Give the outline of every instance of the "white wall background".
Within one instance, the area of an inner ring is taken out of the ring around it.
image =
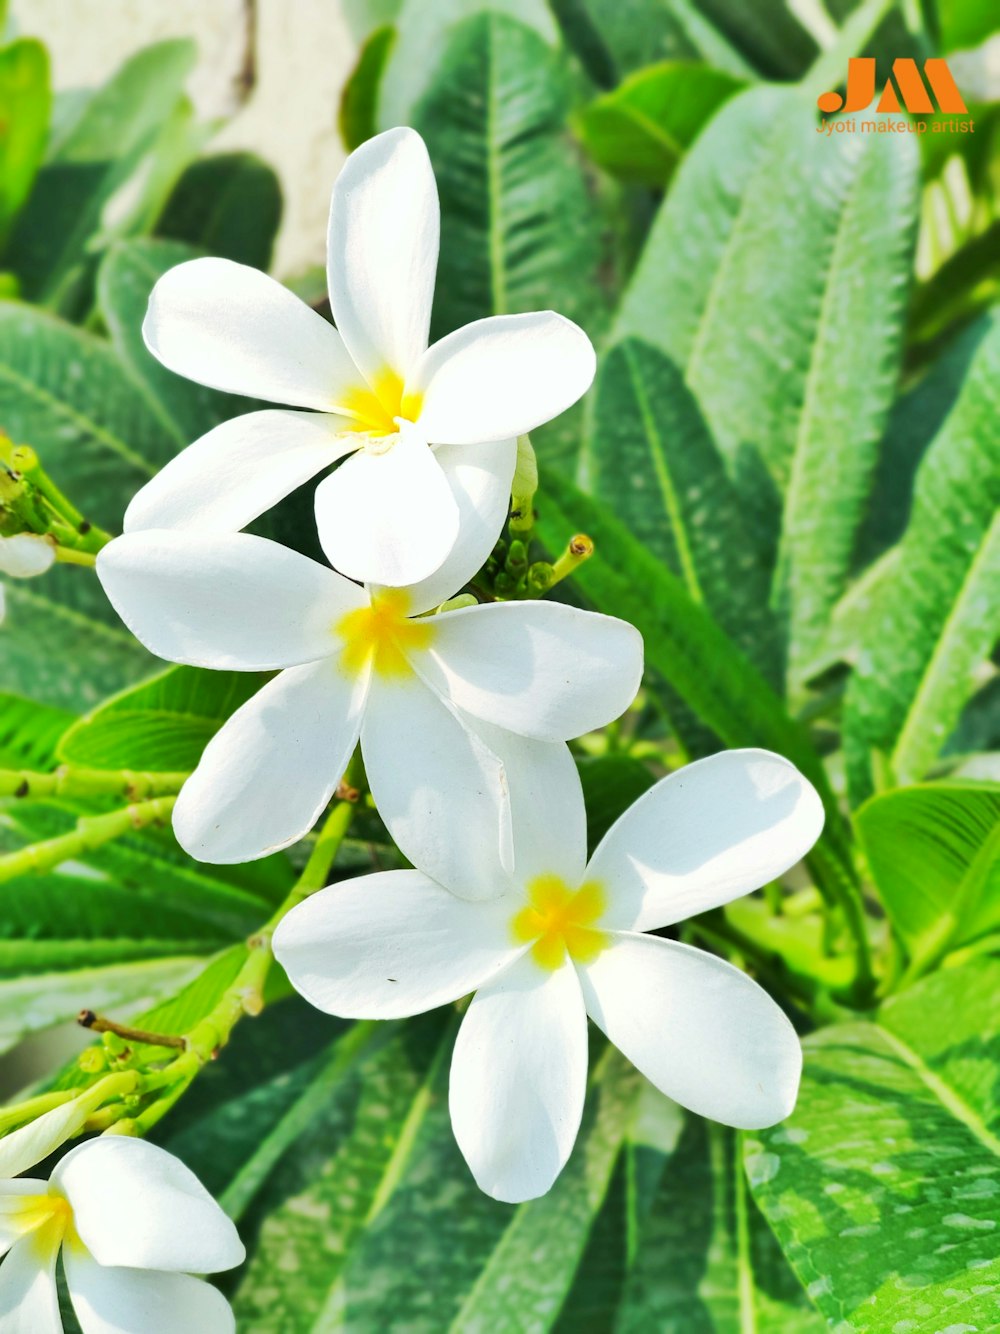
[[[187,88],[202,118],[231,117],[209,145],[211,150],[252,149],[278,170],[284,195],[284,214],[273,266],[279,276],[289,276],[324,261],[326,217],[330,188],[344,156],[336,126],[340,92],[358,54],[339,0],[148,0],[12,0],[11,20],[21,34],[39,36],[50,49],[56,89],[99,85],[130,53],[149,43],[169,37],[191,36],[198,43],[199,61]],[[241,76],[248,67],[253,69],[253,86],[247,96]]]

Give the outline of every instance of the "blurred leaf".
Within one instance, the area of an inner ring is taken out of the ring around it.
[[[774,687],[782,681],[782,649],[776,621],[767,605],[769,577],[746,524],[744,502],[731,481],[697,404],[674,363],[649,344],[627,338],[605,355],[600,369],[585,461],[590,491],[612,510],[634,537],[682,581],[690,600],[703,606]]]
[[[110,966],[0,980],[0,1051],[8,1051],[27,1035],[75,1017],[82,1008],[106,1009],[138,1005],[148,998],[181,985],[200,964],[195,958],[176,958],[114,964]]]
[[[75,720],[75,715],[65,710],[47,706],[6,693],[0,693],[0,767],[10,769],[40,769],[47,771],[55,766],[55,750],[60,737]]]
[[[138,238],[117,243],[110,248],[98,271],[97,289],[99,309],[108,327],[114,349],[136,383],[163,432],[175,441],[175,448],[184,447],[216,425],[247,408],[248,400],[218,392],[186,379],[164,368],[146,347],[141,333],[150,294],[157,280],[172,267],[199,256],[202,252],[178,241]]]
[[[718,33],[766,78],[797,78],[810,66],[817,52],[816,39],[800,20],[796,7],[779,0],[761,0],[751,8],[741,0],[699,0],[696,11],[715,28]],[[687,9],[674,0],[674,10]]]
[[[416,124],[414,117],[415,108],[439,73],[446,48],[453,39],[453,30],[465,20],[488,13],[511,18],[532,28],[547,43],[555,45],[558,31],[545,0],[437,0],[430,6],[423,0],[402,0],[396,20],[398,38],[381,81],[377,128],[384,130],[397,125]],[[488,86],[480,85],[479,95],[489,91]]]
[[[903,788],[878,795],[866,803],[855,815],[855,825],[882,901],[891,920],[915,960],[925,963],[939,958],[948,949],[982,936],[1000,925],[1000,785],[965,783],[951,781]]]
[[[396,29],[387,25],[374,29],[366,39],[354,68],[341,94],[338,122],[342,142],[348,151],[352,151],[378,132],[377,111],[381,80],[396,41]]]
[[[587,815],[588,857],[615,821],[655,782],[655,777],[641,761],[626,755],[611,754],[577,759],[577,766],[582,785]]]
[[[563,124],[568,105],[565,69],[535,31],[498,14],[483,14],[460,25],[454,32],[431,88],[414,114],[414,125],[424,135],[435,167],[442,210],[442,233],[432,337],[486,315],[554,308],[569,316],[591,320],[596,299],[595,275],[600,256],[600,240],[584,182]]]
[[[937,0],[936,6],[940,21],[942,50],[947,52],[979,45],[997,31],[1000,25],[995,4],[990,0]]]
[[[213,671],[182,666],[173,668],[110,699],[69,728],[59,746],[62,761],[95,768],[172,772],[193,771],[204,749],[224,721],[269,679],[268,674]]]
[[[989,1328],[994,1321],[1000,1266],[996,1243],[996,1178],[1000,1165],[1000,1106],[995,1072],[1000,1055],[1000,1011],[996,1005],[1000,964],[993,959],[942,972],[885,1003],[874,1018],[825,1028],[804,1039],[805,1067],[797,1108],[785,1124],[746,1137],[745,1161],[755,1197],[798,1276],[830,1326],[870,1334],[899,1330],[920,1334],[950,1329]]]
[[[204,157],[190,164],[176,183],[156,224],[157,235],[199,247],[203,252],[268,271],[282,213],[281,189],[276,172],[256,155],[246,152],[232,152]]]
[[[128,59],[111,79],[82,105],[78,116],[51,141],[48,157],[12,238],[8,262],[20,278],[24,292],[31,299],[68,311],[79,310],[81,286],[92,262],[91,241],[105,226],[105,209],[156,144],[182,95],[183,85],[194,64],[195,48],[190,41],[167,41],[145,48]]]
[[[797,687],[844,587],[896,384],[915,221],[917,156],[909,137],[817,136],[814,107],[795,90],[769,87],[750,90],[724,105],[686,158],[656,220],[616,324],[616,335],[635,334],[661,347],[681,368],[735,481],[760,546],[777,552],[771,601],[788,627],[790,677]]]
[[[19,39],[0,49],[0,246],[5,241],[12,225],[30,193],[44,154],[52,102],[47,51],[41,43],[32,39]]]
[[[586,106],[579,114],[575,125],[587,151],[597,164],[622,179],[660,187],[665,186],[685,152],[719,106],[743,86],[740,80],[710,66],[666,61],[635,72],[616,89]]]
[[[864,629],[857,667],[845,704],[845,730],[850,751],[852,786],[857,799],[870,791],[868,747],[882,751],[898,782],[914,781],[926,773],[947,739],[972,688],[974,671],[996,642],[1000,629],[1000,412],[1000,320],[995,320],[977,348],[958,398],[923,459],[917,475],[912,512],[893,577],[883,584]]]

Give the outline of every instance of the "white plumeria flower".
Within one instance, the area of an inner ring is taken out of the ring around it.
[[[230,1269],[242,1263],[246,1253],[233,1224],[192,1172],[173,1155],[144,1141],[110,1135],[78,1145],[61,1159],[48,1180],[18,1177],[80,1129],[76,1106],[69,1103],[0,1141],[0,1257],[0,1334],[61,1334],[55,1267],[60,1250],[68,1289],[83,1334],[218,1334],[236,1330],[230,1305],[217,1289],[194,1275]]]
[[[33,534],[18,534],[10,537],[0,537],[0,575],[21,579],[35,577],[44,573],[54,564],[56,556],[54,544],[46,537]],[[0,624],[5,617],[5,598],[3,586],[0,583]]]
[[[354,1018],[400,1018],[476,993],[462,1022],[451,1065],[450,1108],[455,1137],[481,1189],[498,1199],[516,1203],[547,1192],[570,1155],[582,1115],[587,1073],[587,1014],[654,1085],[683,1106],[727,1125],[758,1129],[784,1119],[795,1105],[802,1053],[792,1025],[761,987],[727,962],[674,940],[643,934],[711,909],[766,883],[801,859],[822,831],[823,807],[814,789],[788,761],[765,750],[725,752],[699,761],[657,783],[614,824],[587,863],[584,803],[575,771],[564,770],[535,793],[531,819],[515,826],[515,874],[496,862],[492,871],[501,897],[473,903],[451,894],[424,868],[376,874],[327,887],[294,909],[275,930],[274,951],[299,993],[324,1012]]]
[[[475,321],[427,347],[439,241],[439,209],[435,179],[423,140],[411,129],[397,128],[375,137],[351,154],[333,187],[328,238],[328,286],[336,329],[280,284],[253,268],[220,259],[196,259],[165,273],[153,289],[142,333],[151,352],[169,369],[205,385],[313,411],[262,410],[225,422],[195,442],[136,495],[125,517],[125,529],[178,527],[219,531],[240,529],[329,464],[351,455],[316,491],[316,508],[321,544],[332,565],[354,579],[395,585],[417,582],[439,568],[458,538],[462,462],[481,457],[481,445],[520,436],[562,412],[581,397],[594,378],[595,354],[586,333],[553,311],[500,316]],[[493,472],[487,479],[493,535],[502,527],[514,465],[513,445],[492,455]]]
[[[243,862],[288,845],[306,834],[328,802],[360,738],[370,788],[382,817],[402,852],[459,893],[492,894],[494,861],[512,865],[512,826],[552,767],[563,764],[566,740],[606,724],[625,710],[635,696],[642,673],[642,636],[622,620],[552,602],[513,602],[466,606],[425,617],[479,569],[484,519],[463,499],[463,534],[444,567],[427,581],[404,588],[362,588],[331,569],[269,540],[241,533],[203,535],[173,530],[125,534],[101,550],[96,566],[105,591],[128,628],[154,653],[173,662],[218,669],[282,671],[234,714],[211,741],[176,803],[172,824],[183,848],[209,862]]]

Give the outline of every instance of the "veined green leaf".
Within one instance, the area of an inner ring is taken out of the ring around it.
[[[0,246],[5,241],[11,227],[29,195],[44,154],[52,102],[48,54],[41,42],[24,37],[0,49]]]
[[[769,577],[746,524],[743,501],[730,479],[698,407],[675,364],[653,346],[630,338],[617,345],[602,359],[586,462],[589,490],[606,504],[639,542],[681,580],[689,598],[706,609],[773,686],[782,681],[782,650],[776,620],[767,605]]]
[[[996,1002],[1000,978],[1000,961],[985,960],[941,972],[887,1002],[872,1019],[822,1029],[804,1040],[805,1068],[797,1109],[784,1125],[746,1137],[746,1164],[755,1197],[810,1297],[833,1328],[869,1334],[905,1329],[908,1334],[935,1334],[944,1329],[990,1329],[995,1323],[1000,1263],[997,1246],[997,1189],[1000,1170],[1000,1106],[995,1075],[1000,1052],[1000,1014]]]
[[[59,755],[63,761],[96,768],[186,772],[196,767],[205,746],[223,722],[270,678],[268,674],[224,672],[185,667],[175,667],[108,700],[68,729],[60,742]]]
[[[78,116],[50,140],[48,157],[12,238],[8,262],[17,273],[27,296],[57,308],[71,310],[76,303],[76,290],[93,262],[90,240],[103,229],[106,208],[156,143],[182,95],[183,85],[194,64],[195,50],[191,41],[168,41],[145,48],[127,60],[113,78],[83,103]]]
[[[273,168],[250,152],[232,152],[206,156],[191,163],[176,183],[155,225],[158,236],[188,243],[206,253],[268,270],[282,214],[282,197],[279,181]]]
[[[881,588],[864,631],[855,677],[848,689],[844,727],[853,758],[853,787],[857,797],[867,796],[871,786],[867,749],[882,751],[897,781],[914,781],[925,774],[947,740],[972,689],[976,666],[989,654],[1000,632],[1000,389],[1000,320],[994,320],[989,333],[980,341],[959,398],[927,452],[918,472],[911,518],[903,538],[894,575]]]
[[[593,161],[620,179],[664,187],[693,141],[717,109],[743,86],[740,80],[711,66],[680,62],[666,62],[644,68],[629,76],[619,87],[588,104],[578,115],[575,127]]]
[[[814,105],[793,89],[755,88],[726,103],[686,158],[661,209],[617,320],[616,334],[635,334],[661,347],[683,371],[748,509],[761,550],[776,556],[772,601],[788,628],[790,678],[798,687],[846,581],[898,372],[903,307],[915,228],[917,155],[909,136],[817,135]]]
[[[44,705],[3,692],[0,696],[0,767],[10,769],[41,769],[47,771],[54,767],[56,747],[60,737],[75,720],[75,716],[65,710]]]
[[[855,815],[855,825],[882,901],[889,916],[915,960],[931,964],[949,948],[969,942],[1000,926],[1000,784],[951,781],[922,784],[873,796]]]

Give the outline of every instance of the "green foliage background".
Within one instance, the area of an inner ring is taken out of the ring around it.
[[[586,402],[537,434],[539,538],[553,556],[581,529],[597,543],[566,595],[633,621],[645,635],[648,678],[630,716],[577,748],[594,835],[663,770],[723,746],[766,745],[792,758],[819,788],[829,811],[826,833],[801,874],[684,927],[685,937],[737,960],[785,1004],[804,1037],[805,1075],[796,1113],[774,1130],[742,1136],[687,1115],[655,1093],[595,1035],[591,1097],[575,1156],[549,1197],[513,1209],[479,1195],[451,1139],[445,1092],[454,1017],[438,1013],[406,1024],[340,1025],[308,1009],[276,976],[263,1017],[240,1024],[224,1053],[157,1128],[239,1220],[250,1259],[224,1281],[242,1330],[262,1334],[397,1330],[413,1334],[746,1334],[938,1334],[1000,1327],[1000,686],[1000,317],[993,308],[1000,276],[1000,85],[977,90],[974,135],[817,135],[816,94],[842,84],[848,56],[949,55],[996,39],[997,9],[981,0],[829,0],[811,25],[779,0],[351,0],[361,55],[338,114],[347,147],[392,124],[412,123],[427,139],[444,213],[434,336],[486,314],[554,307],[582,323],[601,351],[598,378]],[[146,354],[138,328],[155,278],[181,259],[206,251],[267,268],[282,205],[274,171],[248,154],[213,155],[183,90],[195,53],[183,40],[144,49],[98,91],[52,97],[45,49],[26,36],[0,48],[0,421],[92,521],[114,531],[133,492],[187,442],[250,404],[178,380]],[[244,940],[282,900],[311,847],[234,869],[194,864],[161,826],[130,831],[24,876],[8,870],[18,849],[71,834],[115,803],[33,794],[0,802],[0,1050],[89,1008],[143,1014],[146,1028],[185,1033],[216,1004],[245,958]],[[58,567],[42,579],[9,584],[0,645],[0,768],[52,773],[61,765],[183,774],[258,680],[161,666],[128,636],[87,571]],[[362,814],[336,865],[338,878],[396,857],[374,813]],[[307,493],[263,521],[280,540],[315,551]],[[60,1087],[91,1080],[76,1064],[51,1077]]]

